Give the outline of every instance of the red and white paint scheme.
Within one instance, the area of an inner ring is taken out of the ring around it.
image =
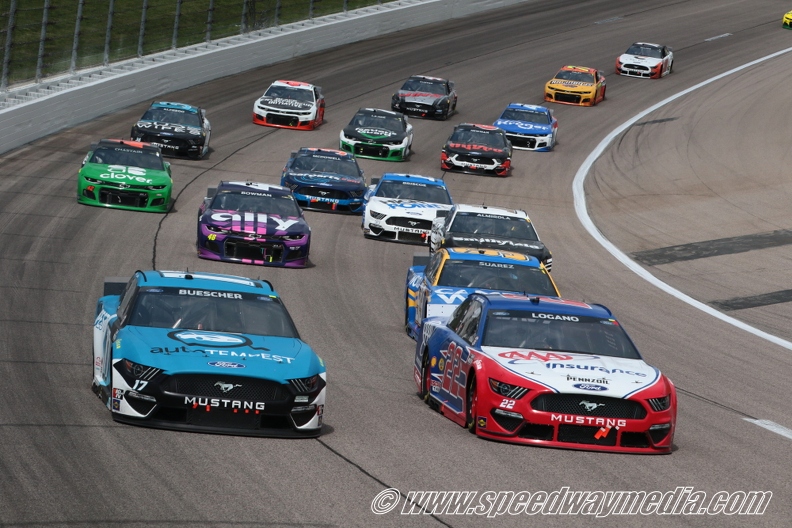
[[[637,42],[633,44],[627,51],[616,59],[615,72],[620,75],[633,77],[658,79],[665,76],[672,72],[673,66],[673,50],[667,46],[657,44]]]

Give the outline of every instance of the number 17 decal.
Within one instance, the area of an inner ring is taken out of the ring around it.
[[[149,381],[135,380],[135,382],[133,386],[133,390],[142,390],[147,386],[148,382]]]

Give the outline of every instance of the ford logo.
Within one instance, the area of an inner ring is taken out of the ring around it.
[[[598,392],[605,391],[609,389],[601,385],[586,383],[581,383],[579,384],[575,384],[574,387],[582,390]]]
[[[233,362],[219,361],[214,361],[207,364],[214,367],[227,368],[245,368],[245,365]]]

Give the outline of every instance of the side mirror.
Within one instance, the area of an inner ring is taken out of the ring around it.
[[[372,189],[380,182],[381,178],[371,178],[371,184],[370,186]]]

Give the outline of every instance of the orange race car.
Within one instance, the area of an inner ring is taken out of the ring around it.
[[[584,106],[594,106],[605,98],[606,83],[604,75],[599,71],[593,68],[574,66],[564,66],[545,86],[544,101]]]

